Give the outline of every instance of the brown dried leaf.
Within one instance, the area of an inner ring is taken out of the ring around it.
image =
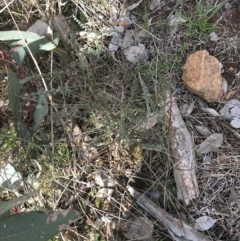
[[[62,39],[66,40],[68,37],[69,31],[70,31],[67,25],[67,23],[66,19],[63,15],[59,14],[60,15],[55,16],[53,20],[53,27],[55,31],[58,31],[62,38]]]
[[[220,163],[225,164],[230,163],[231,159],[231,157],[226,155],[227,154],[223,153],[222,154],[218,156],[218,158],[220,162]]]
[[[142,1],[143,0],[140,0],[136,3],[131,5],[126,8],[128,11],[132,11],[133,9],[137,8]]]
[[[94,178],[97,185],[101,187],[114,187],[116,182],[109,176],[105,173],[102,171],[98,170],[92,173],[92,177]]]
[[[218,133],[214,133],[216,134],[213,134],[207,138],[206,138],[204,142],[202,142],[197,150],[199,152],[202,154],[203,154],[214,151],[220,147],[222,145],[223,141],[223,134]]]
[[[158,117],[157,119],[158,115],[156,113],[152,113],[148,115],[145,121],[141,124],[141,128],[146,129],[144,130],[149,130],[154,127],[157,123],[158,121]]]
[[[217,111],[211,108],[203,108],[205,107],[201,108],[201,110],[202,110],[212,115],[212,116],[219,117],[221,116]]]
[[[135,64],[136,63],[140,60],[143,60],[145,63],[148,59],[148,51],[143,44],[139,44],[138,46],[129,46],[128,48],[124,49],[124,54],[127,60],[130,62]]]
[[[206,127],[202,126],[195,126],[196,130],[201,134],[206,137],[210,136],[212,134]]]
[[[186,116],[189,116],[192,112],[194,108],[195,101],[193,101],[189,106],[187,109]]]
[[[72,129],[72,133],[71,133],[72,135],[73,143],[78,146],[79,145],[81,144],[82,140],[82,132],[78,125],[76,124],[75,124]]]
[[[161,3],[161,0],[152,0],[150,4],[150,10],[153,10],[159,7]]]
[[[222,78],[222,83],[223,93],[226,94],[228,89],[228,84],[225,78]]]
[[[214,219],[208,216],[203,216],[195,220],[195,223],[194,228],[201,231],[205,231],[209,229],[214,225],[217,220]]]
[[[231,91],[230,91],[226,94],[225,99],[228,100],[233,97],[236,93],[236,92],[237,91],[233,90]]]
[[[48,24],[46,23],[41,20],[37,20],[27,31],[28,32],[32,32],[38,34],[39,36],[43,36],[50,37],[52,36],[52,31]]]
[[[133,38],[134,34],[133,30],[126,30],[124,37],[122,41],[122,45],[121,46],[122,49],[125,49],[134,44],[134,40]]]
[[[154,227],[154,224],[146,217],[133,217],[128,220],[129,224],[129,229],[127,232],[123,233],[125,237],[131,240],[133,239],[142,240],[151,240],[152,235]]]

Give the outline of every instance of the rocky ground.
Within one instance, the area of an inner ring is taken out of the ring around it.
[[[1,95],[0,104],[1,169],[5,172],[4,165],[10,163],[25,181],[0,192],[0,199],[11,199],[37,188],[39,194],[12,211],[23,212],[37,210],[75,209],[82,213],[81,217],[52,240],[228,240],[240,240],[239,226],[240,192],[239,186],[240,96],[239,88],[240,66],[239,49],[240,1],[215,1],[211,0],[191,1],[171,1],[153,0],[100,2],[95,1],[63,2],[28,1],[0,2],[2,11],[0,31],[9,31],[17,29],[46,36],[50,28],[61,35],[56,50],[35,53],[33,58],[28,54],[21,59],[21,55],[14,55],[14,48],[1,39],[0,52]],[[13,70],[20,82],[18,115],[10,103],[13,96],[9,91],[9,69]],[[29,182],[33,174],[34,181]],[[15,129],[19,130],[18,137]]]

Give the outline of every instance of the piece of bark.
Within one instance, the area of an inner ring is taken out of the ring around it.
[[[240,211],[240,201],[238,197],[236,192],[232,186],[230,189],[230,190],[232,197],[239,209]]]
[[[165,106],[166,120],[171,150],[173,155],[174,161],[174,165],[173,167],[175,180],[177,188],[177,197],[179,200],[183,200],[184,204],[188,205],[191,200],[199,196],[199,190],[195,171],[196,167],[196,162],[194,150],[193,151],[194,147],[191,136],[181,116],[180,111],[173,97],[168,93],[167,93]]]
[[[189,225],[185,222],[179,219],[175,218],[162,209],[149,199],[145,196],[135,190],[130,186],[127,186],[127,190],[129,191],[130,195],[136,199],[139,206],[145,210],[146,212],[154,217],[167,228],[169,233],[174,241],[210,241],[211,239],[207,237],[207,236],[196,230]]]

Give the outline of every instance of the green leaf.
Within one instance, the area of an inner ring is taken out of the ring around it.
[[[15,41],[16,40],[12,41],[8,41],[10,42],[9,45],[11,49],[12,49],[16,47],[23,46],[25,43],[26,45],[26,40],[23,40],[22,39]],[[33,39],[28,39],[27,42],[33,41]]]
[[[7,201],[0,201],[0,216],[4,214],[6,212],[12,208],[16,206],[18,206],[22,204],[27,201],[30,197],[34,196],[37,193],[34,191],[32,192],[31,192],[20,197],[13,200]]]
[[[12,48],[19,47],[17,46],[22,46],[26,52],[30,50],[32,54],[36,54],[40,51],[50,51],[56,48],[59,42],[59,37],[57,33],[53,35],[53,40],[51,40],[45,36],[40,36],[36,34],[31,32],[17,31],[0,31],[0,41],[11,41],[10,46]],[[16,54],[18,57],[16,58],[19,58],[19,62],[21,62],[21,57],[18,55],[22,56],[23,50],[19,49]],[[20,52],[21,50],[21,55],[18,51]],[[26,46],[27,43],[27,48]]]
[[[19,80],[20,85],[24,85],[24,84],[32,79],[32,76],[28,76],[24,78]]]
[[[32,134],[27,125],[23,122],[24,123],[20,123],[20,127],[19,129],[20,135],[23,140],[25,148],[28,145],[32,138]]]
[[[49,142],[46,137],[47,136],[45,132],[43,130],[39,129],[39,133],[42,141],[47,144],[44,145],[44,149],[46,150],[41,150],[49,160],[52,160],[52,152],[50,148],[51,144],[50,146]]]
[[[15,73],[10,69],[8,71],[8,96],[10,105],[12,109],[13,119],[15,129],[17,132],[17,125],[19,112],[20,106],[20,89],[19,80]]]
[[[24,51],[23,47],[16,47],[11,50],[11,55],[14,60],[15,60],[19,67],[21,67],[23,61],[26,54],[25,49]]]
[[[26,46],[24,47],[26,51],[30,50],[32,54],[38,53],[40,51],[50,51],[56,48],[59,41],[59,38],[57,36],[52,40],[54,41],[49,40],[47,37],[43,36],[28,43],[28,49]]]
[[[207,21],[213,17],[213,15],[214,17],[216,13],[220,10],[224,3],[224,2],[221,3],[217,5],[217,6],[207,19]]]
[[[34,117],[35,123],[33,128],[33,132],[35,132],[40,125],[45,116],[48,114],[48,103],[47,98],[45,93],[41,93],[43,94],[40,94],[36,108],[34,113]]]
[[[46,241],[51,238],[59,232],[63,230],[72,222],[80,217],[80,213],[76,211],[72,210],[63,210],[61,211],[53,211],[46,213],[47,212],[36,211],[14,215],[9,216],[2,219],[0,219],[0,240],[9,241],[27,241],[25,240],[34,241]]]
[[[58,43],[59,43],[60,39],[58,35],[59,34],[54,34],[53,39],[52,41],[44,45],[42,45],[40,49],[42,50],[49,51],[57,47]]]
[[[13,30],[9,31],[0,31],[0,41],[9,41],[23,39],[21,38],[28,39],[35,39],[39,38],[39,35],[35,34],[36,33],[21,31],[16,30]]]
[[[4,71],[1,71],[0,69],[0,82],[3,81],[4,79],[7,75],[8,74]],[[1,84],[2,83],[0,83],[0,84]]]

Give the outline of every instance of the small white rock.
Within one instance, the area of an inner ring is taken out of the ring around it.
[[[92,177],[94,178],[97,185],[101,187],[114,187],[116,182],[109,176],[105,173],[103,171],[97,170],[99,171],[96,171],[92,173]]]
[[[105,188],[101,188],[101,190],[100,188],[96,194],[96,197],[104,199],[107,198],[111,197],[113,193],[113,189]]]
[[[216,33],[215,32],[211,32],[213,33],[210,33],[210,40],[214,42],[216,42],[218,39],[218,37]]]

